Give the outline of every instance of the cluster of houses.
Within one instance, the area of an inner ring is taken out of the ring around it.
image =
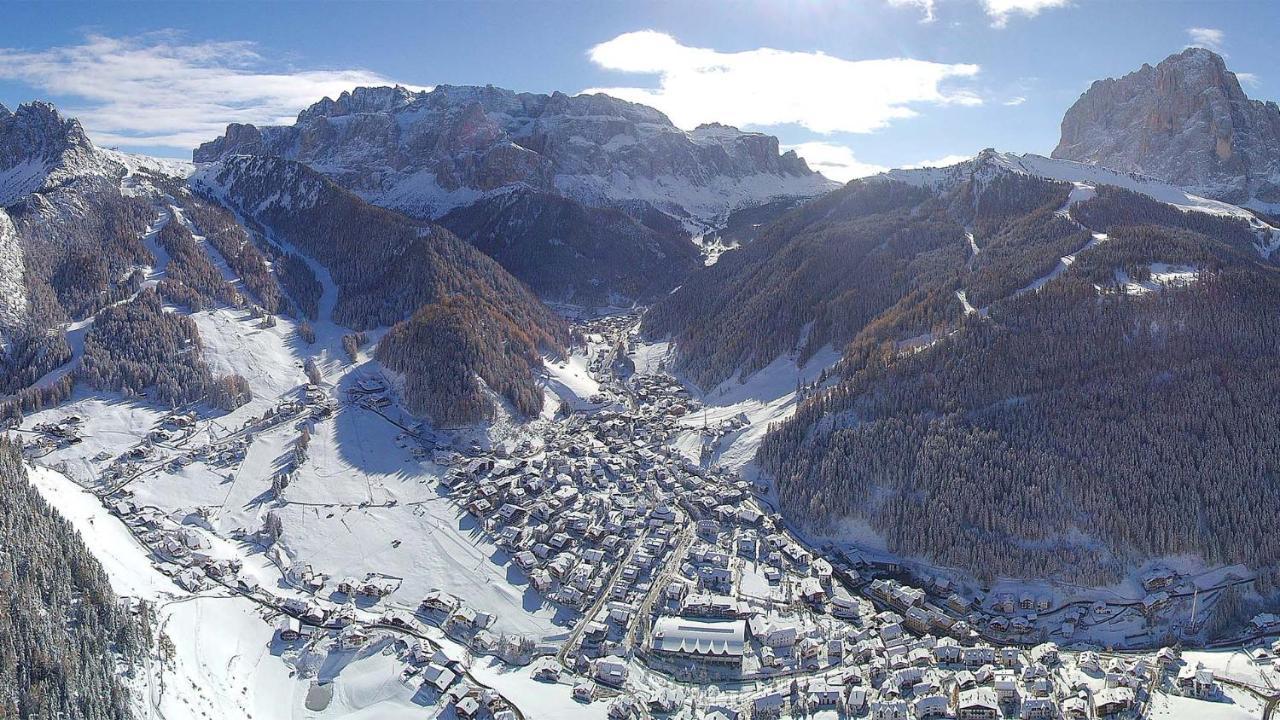
[[[423,449],[448,470],[440,480],[452,501],[469,513],[544,599],[576,614],[573,632],[558,656],[539,659],[533,677],[559,683],[567,672],[583,678],[571,691],[582,702],[611,697],[610,716],[622,719],[678,710],[679,700],[671,692],[631,692],[635,662],[679,681],[753,680],[764,690],[743,693],[741,704],[715,708],[714,717],[775,717],[828,710],[880,720],[994,720],[998,718],[1090,720],[1133,712],[1163,678],[1184,695],[1207,699],[1219,692],[1211,670],[1184,662],[1169,648],[1149,656],[1061,653],[1054,642],[1002,644],[1033,629],[1037,614],[1059,612],[1049,597],[1025,593],[966,598],[941,577],[906,585],[900,574],[832,552],[818,558],[788,530],[780,517],[757,502],[751,482],[683,455],[673,441],[697,428],[699,405],[677,381],[665,374],[631,374],[627,382],[605,377],[598,407],[547,425],[541,447],[526,442],[513,449]],[[287,581],[315,597],[278,600],[245,575],[239,561],[217,558],[196,523],[135,506],[126,488],[108,499],[109,505],[155,552],[163,570],[192,592],[217,582],[280,605],[277,638],[282,643],[312,642],[319,635],[342,651],[358,651],[382,640],[399,643],[408,674],[462,718],[515,719],[502,697],[468,680],[466,668],[425,641],[409,645],[388,630],[417,630],[419,620],[432,622],[481,653],[527,662],[539,653],[529,639],[498,636],[491,630],[499,618],[444,590],[424,596],[415,612],[370,609],[397,589],[400,579],[376,574],[332,581],[303,563],[289,569]],[[122,478],[140,464],[157,461],[155,446],[190,435],[196,418],[176,413],[110,469]],[[313,418],[333,409],[325,392],[308,384],[298,400],[288,400],[245,427],[252,430],[309,412]],[[240,438],[187,451],[171,461],[236,462],[251,442],[248,431]],[[350,399],[374,410],[390,403],[384,380],[361,377],[347,390]],[[1175,573],[1155,573],[1143,582],[1155,603],[1178,581]],[[713,439],[744,426],[745,416],[704,429]],[[623,332],[627,324],[611,320],[596,328],[604,334]],[[618,368],[617,354],[604,354],[592,366]],[[1280,628],[1280,619],[1259,615],[1255,625]]]

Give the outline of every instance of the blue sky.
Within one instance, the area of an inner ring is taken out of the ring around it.
[[[1047,154],[1056,142],[1061,114],[1095,78],[1120,75],[1195,43],[1224,52],[1230,68],[1245,75],[1245,90],[1254,98],[1280,99],[1280,75],[1267,60],[1280,22],[1280,3],[1057,0],[804,0],[793,2],[492,2],[436,4],[379,2],[257,3],[19,3],[6,5],[0,32],[0,102],[10,107],[32,99],[47,99],[80,118],[97,142],[158,155],[189,157],[189,147],[214,135],[229,121],[267,122],[283,120],[318,98],[358,84],[397,82],[417,86],[487,83],[529,92],[603,90],[658,106],[683,126],[716,119],[775,134],[836,176],[932,161],[989,147]]]

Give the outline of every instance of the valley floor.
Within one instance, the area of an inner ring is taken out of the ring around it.
[[[1024,668],[1013,681],[1017,694],[1095,711],[1095,696],[1124,686],[1130,710],[1154,717],[1261,717],[1280,697],[1269,645],[1190,653],[1157,671],[1160,613],[1131,610],[1133,587],[1110,591],[1007,585],[990,593],[983,606],[962,611],[945,608],[946,593],[911,586],[919,579],[864,532],[867,543],[834,545],[796,533],[778,518],[750,460],[765,429],[795,408],[797,384],[812,382],[838,355],[828,348],[800,369],[785,357],[749,379],[698,394],[663,372],[666,346],[636,343],[633,316],[620,315],[587,324],[587,352],[547,365],[548,410],[530,424],[502,418],[482,431],[424,427],[398,408],[396,381],[365,354],[351,360],[340,349],[340,330],[321,326],[316,346],[300,347],[290,322],[263,329],[241,311],[221,308],[195,314],[214,371],[241,373],[254,391],[254,400],[228,415],[88,393],[27,418],[21,427],[39,489],[83,534],[121,595],[154,604],[165,640],[137,689],[144,717],[272,718],[449,717],[467,712],[469,697],[503,718],[626,717],[635,707],[669,705],[677,717],[696,717],[713,705],[740,712],[780,704],[788,714],[851,715],[942,696],[953,713],[963,683],[990,684],[1000,669]],[[656,618],[696,616],[750,626],[740,670],[728,672],[654,650]],[[1050,597],[1043,622],[1018,630],[975,622],[1020,616],[994,607],[1003,595]],[[1249,576],[1238,567],[1192,578],[1197,602],[1211,605],[1217,591]],[[1198,697],[1177,680],[1198,666],[1214,677]],[[1075,637],[1054,634],[1072,603],[1085,604]],[[620,378],[612,352],[622,342],[636,374]],[[301,362],[317,356],[325,382],[309,387]],[[441,692],[427,680],[443,672],[457,678]],[[443,615],[421,603],[432,596],[445,606]],[[1181,615],[1186,598],[1175,598],[1167,612]]]

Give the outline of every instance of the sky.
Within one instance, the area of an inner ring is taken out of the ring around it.
[[[1280,3],[1242,0],[863,0],[587,2],[276,2],[20,2],[5,4],[0,32],[0,102],[10,108],[33,99],[52,101],[65,114],[77,117],[97,144],[166,157],[189,158],[191,147],[220,135],[227,122],[287,123],[314,101],[356,86],[398,83],[418,89],[443,84],[491,84],[520,91],[603,92],[657,107],[683,129],[715,121],[772,134],[833,179],[844,180],[891,167],[948,163],[986,148],[1048,154],[1056,143],[1062,114],[1095,79],[1119,76],[1194,44],[1221,52],[1251,98],[1280,99],[1280,74],[1268,60],[1280,21]]]

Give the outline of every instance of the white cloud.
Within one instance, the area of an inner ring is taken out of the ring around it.
[[[364,85],[385,85],[391,82],[376,73],[356,69],[269,71],[252,42],[185,42],[172,31],[129,37],[87,36],[81,44],[31,51],[0,47],[0,79],[20,81],[52,95],[72,100],[61,110],[80,119],[96,143],[107,145],[172,147],[187,150],[222,133],[228,122],[259,123],[291,122],[298,111],[325,96],[336,97],[341,91]]]
[[[811,168],[820,172],[828,178],[842,182],[873,175],[887,171],[891,167],[858,161],[850,147],[834,143],[816,141],[784,146],[783,150],[793,150],[806,161]],[[973,155],[949,154],[936,159],[922,161],[894,167],[908,169],[946,167],[972,159]]]
[[[1252,88],[1258,87],[1261,83],[1261,79],[1257,74],[1248,72],[1236,72],[1235,74],[1238,80],[1243,84]]]
[[[935,0],[887,0],[889,5],[895,7],[915,7],[920,9],[923,13],[920,22],[925,23],[929,23],[935,21]]]
[[[1023,96],[1015,96],[1005,100],[1002,104],[1006,106],[1018,106],[1023,104],[1026,102],[1027,98]]]
[[[927,160],[903,166],[903,169],[934,168],[947,167],[972,159],[974,155],[953,154],[949,154],[933,160]]]
[[[1197,27],[1187,28],[1187,33],[1192,45],[1209,49],[1219,53],[1222,53],[1225,35],[1222,30],[1214,28]]]
[[[890,168],[861,162],[856,159],[851,149],[846,146],[824,142],[807,142],[794,145],[785,146],[783,150],[793,150],[806,161],[811,168],[820,172],[828,178],[842,182],[883,172]]]
[[[1029,17],[1034,17],[1044,10],[1068,5],[1070,0],[983,0],[983,5],[987,15],[991,18],[993,27],[1002,28],[1006,26],[1011,15],[1019,14]]]
[[[942,87],[948,79],[970,77],[979,71],[978,65],[937,63],[904,58],[851,61],[820,53],[793,52],[764,48],[733,53],[685,46],[669,35],[653,31],[628,32],[591,48],[588,55],[596,65],[609,70],[658,76],[658,88],[618,87],[586,89],[649,105],[664,111],[680,127],[689,128],[705,122],[718,121],[740,126],[766,126],[796,124],[823,135],[835,132],[867,133],[888,126],[892,121],[916,116],[915,104],[981,104],[982,100],[971,91]]]

